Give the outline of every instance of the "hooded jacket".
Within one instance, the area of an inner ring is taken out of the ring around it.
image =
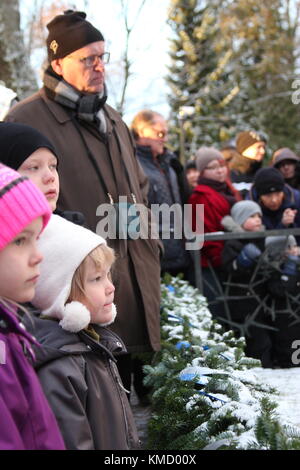
[[[122,354],[126,352],[125,346],[118,336],[106,328],[97,325],[93,325],[94,332],[89,334],[85,329],[78,333],[72,333],[61,328],[57,320],[35,317],[33,326],[28,325],[39,341],[42,347],[37,352],[36,370],[45,393],[55,415],[68,450],[126,450],[139,448],[139,442],[132,414],[127,397],[121,382],[115,362],[114,353]]]
[[[32,349],[33,345],[39,346],[13,313],[0,305],[0,414],[1,418],[0,431],[0,450],[61,450],[65,448],[57,423],[46,399],[32,365],[34,357]]]

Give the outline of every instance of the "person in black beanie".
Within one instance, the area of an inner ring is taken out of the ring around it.
[[[68,10],[54,17],[48,24],[47,48],[49,65],[44,73],[42,89],[19,103],[10,110],[5,120],[29,124],[47,136],[54,144],[60,156],[60,193],[58,201],[58,209],[65,211],[79,210],[85,216],[86,226],[104,237],[117,253],[115,269],[116,302],[119,315],[111,328],[124,340],[128,353],[118,357],[118,366],[125,388],[130,391],[132,366],[131,353],[153,352],[160,350],[160,241],[151,237],[151,213],[146,209],[147,195],[147,179],[136,158],[134,145],[131,133],[119,114],[106,103],[105,66],[110,58],[102,33],[86,19],[86,13],[79,11]],[[109,203],[117,212],[138,204],[145,207],[145,217],[139,226],[148,229],[149,236],[132,239],[128,231],[120,233],[111,220],[107,231],[107,211],[103,212]]]
[[[58,215],[78,225],[84,225],[85,221],[83,214],[77,211],[62,211],[57,208],[57,202],[59,195],[59,176],[57,171],[59,159],[58,154],[55,148],[48,138],[37,130],[30,126],[18,123],[0,122],[0,147],[1,149],[0,162],[18,171],[22,176],[26,176],[34,182],[43,193],[48,201],[53,212]]]
[[[300,227],[300,192],[286,184],[282,175],[276,168],[262,168],[257,172],[252,186],[247,196],[247,199],[253,200],[261,206],[263,216],[262,219],[263,223],[267,229],[289,228]]]
[[[0,122],[0,145],[1,151],[0,158],[0,162],[18,171],[22,176],[26,176],[32,180],[45,196],[48,201],[52,211],[56,210],[56,205],[59,194],[59,179],[57,171],[58,161],[58,155],[54,147],[48,139],[48,138],[32,127],[23,124]]]

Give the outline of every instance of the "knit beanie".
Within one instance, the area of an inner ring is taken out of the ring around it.
[[[107,243],[102,237],[83,227],[75,224],[57,215],[53,214],[51,219],[46,229],[38,242],[39,248],[43,255],[43,259],[41,263],[39,280],[36,286],[35,295],[31,303],[44,315],[59,319],[59,323],[63,329],[73,332],[77,332],[87,327],[91,321],[90,312],[80,301],[72,301],[66,305],[68,299],[70,294],[73,276],[76,270],[90,252],[100,245]],[[113,305],[113,318],[111,322],[100,325],[103,326],[112,323],[117,313]]]
[[[198,149],[195,155],[197,169],[201,172],[202,172],[211,161],[218,160],[224,160],[223,156],[216,148],[212,147],[207,147],[203,146]]]
[[[300,162],[300,159],[291,149],[287,148],[281,148],[274,152],[272,159],[272,166],[276,168],[277,167],[278,167],[281,162],[285,160],[291,160],[296,162]]]
[[[254,144],[258,142],[262,142],[263,140],[261,136],[257,133],[253,131],[243,131],[238,134],[236,140],[236,146],[237,150],[241,155],[248,148]]]
[[[58,158],[55,148],[45,136],[35,129],[30,126],[18,123],[4,122],[0,122],[0,144],[1,152],[0,161],[6,165],[16,170],[18,169],[27,158],[39,148],[47,148]]]
[[[0,163],[0,251],[4,248],[27,226],[38,217],[42,216],[43,220],[43,230],[51,217],[51,210],[49,204],[44,196],[34,183],[31,182],[27,177],[23,177],[18,173],[12,169]]]
[[[86,20],[86,13],[78,11],[68,10],[62,14],[58,15],[47,24],[49,32],[46,42],[49,62],[55,59],[62,58],[83,47],[91,43],[104,40],[102,33]]]
[[[269,236],[265,238],[265,247],[268,251],[269,257],[275,257],[279,255],[281,257],[285,254],[285,250],[290,249],[296,246],[297,246],[297,242],[294,236],[292,235],[279,235],[277,236]]]
[[[255,176],[253,185],[256,190],[258,196],[274,192],[279,192],[283,191],[284,187],[284,179],[280,171],[275,168],[262,168],[257,172]]]
[[[243,200],[234,204],[231,210],[231,215],[234,221],[241,226],[242,226],[247,219],[257,213],[261,215],[262,215],[262,211],[260,207],[256,202],[248,200]]]

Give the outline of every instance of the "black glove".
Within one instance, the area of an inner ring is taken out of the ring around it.
[[[238,264],[243,267],[248,268],[252,267],[255,262],[257,259],[261,254],[261,250],[253,243],[247,243],[241,251],[237,258],[237,264]]]

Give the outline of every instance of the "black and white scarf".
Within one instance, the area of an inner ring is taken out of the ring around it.
[[[102,93],[96,94],[89,94],[85,95],[81,93],[54,72],[51,66],[45,71],[43,80],[45,91],[49,99],[50,99],[66,107],[75,111],[76,116],[80,119],[91,123],[95,123],[99,126],[99,130],[103,133],[106,133],[107,126],[103,109],[102,109],[107,99],[106,89],[105,85]]]

